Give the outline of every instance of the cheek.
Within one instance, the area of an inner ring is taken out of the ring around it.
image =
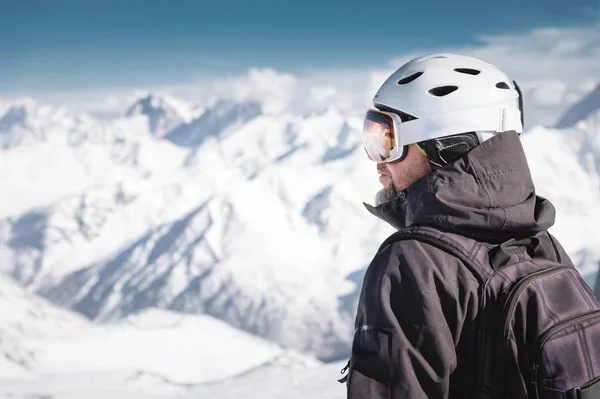
[[[403,174],[401,168],[393,168],[389,170],[389,171],[391,178],[391,179],[397,187],[402,181],[403,179]]]

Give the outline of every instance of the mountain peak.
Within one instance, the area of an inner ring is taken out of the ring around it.
[[[556,124],[555,127],[559,129],[573,127],[580,121],[584,120],[596,112],[600,111],[600,83],[589,93],[571,107],[567,111]]]
[[[158,137],[161,137],[168,132],[181,124],[190,122],[194,117],[198,115],[198,111],[193,104],[185,100],[173,97],[169,95],[161,93],[149,93],[149,94],[137,100],[127,111],[126,116],[133,117],[142,115],[148,118],[149,129],[152,134]]]

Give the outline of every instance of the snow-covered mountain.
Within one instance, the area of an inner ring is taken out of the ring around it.
[[[346,299],[347,294],[357,290],[356,281],[346,277],[367,265],[371,251],[389,228],[365,214],[360,201],[351,202],[347,199],[364,197],[351,177],[370,173],[358,166],[362,163],[373,169],[356,150],[358,140],[350,125],[356,123],[331,110],[305,118],[293,116],[259,115],[240,127],[189,151],[184,167],[165,176],[154,176],[91,189],[42,208],[38,208],[0,222],[2,269],[57,302],[80,311],[90,317],[106,320],[130,314],[148,306],[214,315],[236,326],[294,348],[315,352],[324,358],[341,357],[347,350],[353,315],[353,301]],[[361,177],[363,191],[371,193],[376,181]],[[372,231],[375,235],[366,237],[358,231]]]
[[[600,83],[597,87],[572,106],[558,121],[556,124],[556,128],[560,129],[573,127],[579,122],[589,118],[600,111]]]
[[[106,136],[108,132],[95,123],[93,119],[86,115],[73,115],[67,109],[46,104],[41,104],[31,99],[24,99],[11,103],[5,102],[0,108],[0,148],[6,149],[15,147],[24,144],[43,142],[48,143],[66,142],[75,145],[86,139],[98,141],[111,139]]]
[[[0,218],[22,214],[34,208],[49,205],[69,196],[80,195],[85,191],[114,185],[124,181],[136,181],[159,175],[167,175],[182,162],[184,151],[173,145],[155,140],[149,132],[144,120],[137,118],[123,118],[110,123],[102,123],[86,115],[73,114],[67,110],[25,99],[3,107],[5,112],[0,115],[0,148],[4,149],[0,158],[0,170],[2,174],[0,181],[0,191],[11,194],[0,196]]]
[[[586,277],[597,270],[600,257],[600,241],[595,233],[600,217],[600,173],[596,168],[590,169],[583,153],[597,157],[600,153],[600,141],[591,142],[587,132],[578,129],[560,130],[540,128],[535,128],[522,136],[522,141],[528,157],[528,161],[534,180],[538,194],[550,199],[556,208],[556,221],[550,231],[558,238],[581,271]]]
[[[164,138],[180,146],[187,147],[197,147],[201,145],[207,137],[220,137],[229,129],[235,129],[241,127],[245,123],[261,115],[262,111],[262,104],[252,101],[242,102],[222,101],[205,111],[200,117],[188,122],[169,132]]]
[[[200,115],[156,137],[148,127],[148,120],[136,114],[98,127],[108,137],[121,139],[105,143],[83,138],[77,146],[57,136],[55,144],[39,141],[5,147],[0,158],[27,165],[16,169],[4,164],[12,183],[5,191],[24,196],[4,198],[6,206],[0,226],[0,270],[60,305],[72,308],[99,322],[116,322],[150,307],[210,315],[242,329],[294,349],[312,353],[327,361],[345,358],[349,349],[356,301],[362,274],[380,243],[393,229],[367,213],[361,202],[370,202],[379,188],[375,167],[361,152],[359,133],[361,120],[331,107],[321,111],[298,114],[291,112],[265,113],[259,101],[226,101],[208,108]],[[594,221],[600,220],[600,182],[597,168],[591,166],[600,153],[597,139],[580,125],[567,130],[536,128],[522,136],[538,190],[557,206],[557,223],[553,231],[589,279],[600,256]],[[135,159],[110,156],[121,145],[136,147]],[[50,196],[36,186],[51,182]],[[24,124],[21,133],[30,134],[31,124]],[[38,162],[44,150],[49,161]],[[6,131],[15,135],[16,124]]]
[[[38,366],[42,349],[37,343],[82,327],[89,324],[88,320],[76,313],[56,307],[48,301],[26,292],[17,282],[8,277],[0,275],[0,328],[0,378],[28,378]]]
[[[161,93],[152,93],[141,98],[132,105],[126,112],[126,116],[131,117],[135,117],[139,116],[146,119],[149,131],[156,137],[161,137],[178,126],[190,122],[202,113],[202,109],[195,106],[190,102]]]

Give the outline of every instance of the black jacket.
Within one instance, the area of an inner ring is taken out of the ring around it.
[[[477,316],[479,283],[465,266],[454,256],[423,242],[410,240],[395,242],[380,249],[366,271],[357,312],[350,370],[347,381],[349,399],[450,398],[469,398],[476,370],[472,370],[471,352],[474,330],[474,321]],[[420,179],[408,188],[405,199],[397,199],[376,207],[366,206],[374,214],[399,229],[417,225],[426,225],[488,243],[501,243],[512,238],[527,237],[549,228],[554,224],[555,210],[549,201],[536,195],[524,152],[518,135],[512,131],[495,136],[472,150],[460,159]]]

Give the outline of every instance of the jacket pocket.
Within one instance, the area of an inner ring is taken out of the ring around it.
[[[562,392],[562,397],[573,398],[582,398],[586,397],[600,399],[600,386],[598,379],[600,375],[600,311],[594,311],[576,317],[556,325],[545,332],[540,338],[534,352],[532,371],[532,382],[535,391],[543,398],[545,392]],[[589,396],[591,392],[596,392],[598,396]]]

